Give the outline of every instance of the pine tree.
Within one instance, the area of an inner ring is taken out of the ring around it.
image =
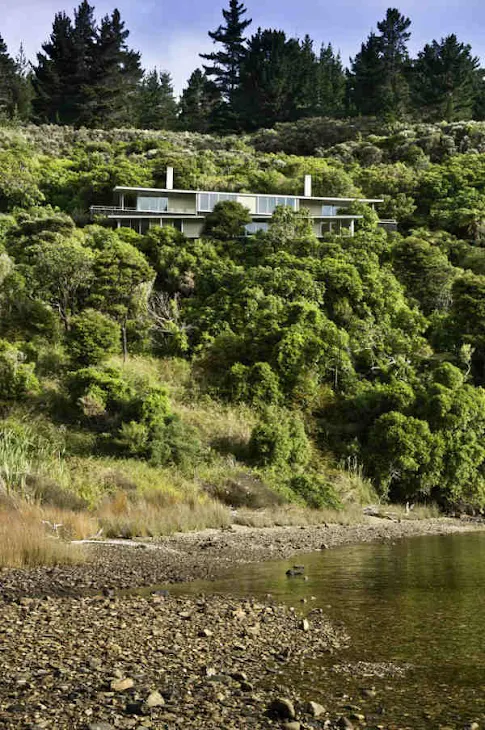
[[[64,13],[58,13],[55,17],[50,41],[42,45],[43,53],[38,54],[38,61],[33,80],[35,95],[33,106],[35,120],[76,125],[111,127],[132,122],[136,109],[138,86],[143,74],[138,53],[129,49],[126,42],[129,34],[118,10],[114,10],[111,16],[104,17],[98,30],[94,16],[94,8],[87,0],[83,0],[74,13],[74,22]]]
[[[296,113],[298,117],[310,116],[314,111],[316,96],[316,89],[318,70],[318,62],[313,47],[313,42],[309,35],[306,35],[300,45],[299,59],[297,68],[293,69],[295,96],[295,101]]]
[[[214,111],[221,101],[220,93],[214,83],[208,80],[207,76],[198,68],[191,75],[180,99],[180,107],[179,120],[182,128],[189,131],[202,132],[207,132],[210,128]]]
[[[15,101],[16,73],[16,66],[14,61],[9,54],[5,42],[0,35],[0,115],[9,118],[15,115],[16,107]]]
[[[163,71],[159,73],[155,69],[147,73],[140,86],[138,97],[138,123],[141,128],[152,129],[174,129],[177,125],[177,117],[178,107],[174,95],[172,81],[170,74]]]
[[[382,76],[381,49],[380,42],[375,33],[371,33],[366,42],[361,44],[361,50],[351,62],[351,72],[348,77],[349,90],[348,91],[349,105],[351,113],[366,115],[378,114],[382,109],[381,92]]]
[[[313,114],[320,116],[327,116],[338,117],[343,115],[345,108],[345,100],[346,78],[341,59],[339,54],[335,55],[331,43],[326,46],[321,46],[316,75],[316,81],[314,93],[314,99]]]
[[[350,97],[356,113],[371,115],[384,115],[397,118],[407,111],[409,95],[408,77],[409,71],[409,58],[407,47],[410,36],[409,29],[411,21],[394,8],[388,8],[385,19],[376,25],[381,35],[370,34],[366,43],[362,44],[360,53],[351,61],[352,71],[350,78]]]
[[[376,25],[380,33],[380,38],[383,72],[383,81],[382,88],[384,96],[383,101],[385,111],[397,117],[406,111],[409,100],[409,88],[407,77],[409,70],[409,57],[407,45],[411,35],[408,30],[411,24],[411,20],[400,13],[397,9],[388,8],[385,19]]]
[[[94,51],[96,42],[96,27],[94,19],[94,9],[87,1],[83,0],[75,12],[74,24],[64,12],[56,14],[50,41],[42,45],[43,53],[38,53],[38,61],[33,82],[36,95],[33,106],[35,118],[39,121],[78,125],[84,122],[89,113],[91,95],[90,88],[93,82]]]
[[[473,113],[473,119],[480,120],[485,120],[485,69],[481,68],[476,70],[475,81],[475,93]]]
[[[95,51],[97,39],[97,30],[94,15],[94,7],[85,0],[83,0],[74,13],[74,24],[72,38],[74,61],[74,74],[69,85],[72,109],[72,117],[68,122],[78,126],[91,123],[89,102],[92,97],[92,86],[96,83],[95,76]]]
[[[283,30],[259,30],[249,41],[247,54],[241,68],[240,88],[237,95],[237,109],[245,128],[271,127],[278,121],[291,121],[297,119],[300,113],[299,108],[300,91],[299,86],[301,80],[300,67],[302,48],[299,41],[293,38],[287,39]]]
[[[480,91],[483,95],[483,81],[481,80],[479,59],[471,55],[471,46],[458,42],[456,35],[452,34],[443,39],[439,43],[435,40],[419,52],[413,68],[413,98],[417,113],[427,119],[451,121],[470,118],[479,107]]]
[[[25,54],[22,43],[15,59],[15,64],[16,74],[14,90],[14,100],[17,117],[25,121],[31,117],[33,93],[32,80],[32,74],[29,63]]]
[[[119,11],[115,9],[111,16],[106,16],[102,19],[93,56],[92,81],[88,88],[90,99],[87,111],[86,123],[91,126],[115,127],[132,122],[137,101],[138,86],[143,76],[139,53],[129,49],[126,43],[129,33],[121,19]]]
[[[246,49],[244,32],[253,20],[242,17],[248,12],[243,3],[236,0],[230,0],[228,9],[222,11],[226,25],[221,25],[214,31],[209,31],[209,35],[214,42],[222,45],[222,50],[208,54],[199,54],[202,58],[212,63],[203,66],[208,77],[214,77],[214,82],[221,96],[221,103],[213,114],[213,123],[216,128],[225,129],[233,129],[238,127],[238,120],[235,111],[234,101],[239,87],[239,83],[241,66],[246,54]]]
[[[34,118],[39,122],[60,123],[65,123],[72,118],[72,100],[71,96],[75,67],[73,36],[73,29],[71,20],[64,12],[55,14],[50,40],[42,45],[43,53],[37,53],[38,64],[34,71],[33,85],[35,94],[33,105]]]

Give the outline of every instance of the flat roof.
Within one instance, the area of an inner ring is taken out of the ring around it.
[[[118,192],[163,193],[192,194],[200,194],[223,193],[245,197],[243,196],[251,197],[255,196],[262,197],[283,197],[301,200],[333,202],[349,202],[380,203],[384,202],[383,199],[348,198],[328,197],[324,197],[297,195],[293,195],[281,193],[272,193],[268,194],[260,193],[252,193],[233,191],[219,191],[193,190],[157,188],[131,187],[127,186],[116,186],[113,191]]]

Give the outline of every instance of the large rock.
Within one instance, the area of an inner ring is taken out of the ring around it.
[[[289,699],[285,698],[275,698],[271,703],[269,707],[269,712],[274,716],[281,719],[295,719],[296,714],[293,702]]]

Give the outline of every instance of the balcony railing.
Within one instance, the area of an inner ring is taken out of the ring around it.
[[[92,216],[97,216],[106,217],[110,215],[115,215],[119,214],[128,213],[127,214],[140,213],[136,208],[111,206],[91,206],[90,211]]]
[[[396,219],[380,219],[378,222],[378,226],[388,231],[389,232],[396,232],[398,229],[398,223]]]

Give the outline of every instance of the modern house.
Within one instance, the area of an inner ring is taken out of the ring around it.
[[[312,180],[310,175],[305,175],[304,192],[302,196],[173,189],[173,168],[167,167],[166,188],[149,188],[117,186],[114,190],[115,206],[92,206],[91,211],[92,216],[106,218],[114,222],[117,227],[123,226],[130,227],[143,235],[151,226],[173,226],[190,238],[199,238],[202,232],[205,216],[221,201],[234,200],[247,207],[253,220],[245,227],[248,235],[267,229],[269,220],[277,206],[287,206],[296,211],[303,209],[308,209],[316,237],[322,237],[327,233],[354,236],[355,222],[363,217],[352,213],[349,208],[356,200],[373,206],[383,201],[379,199],[362,199],[312,196]],[[379,221],[387,230],[396,230],[396,221]]]

